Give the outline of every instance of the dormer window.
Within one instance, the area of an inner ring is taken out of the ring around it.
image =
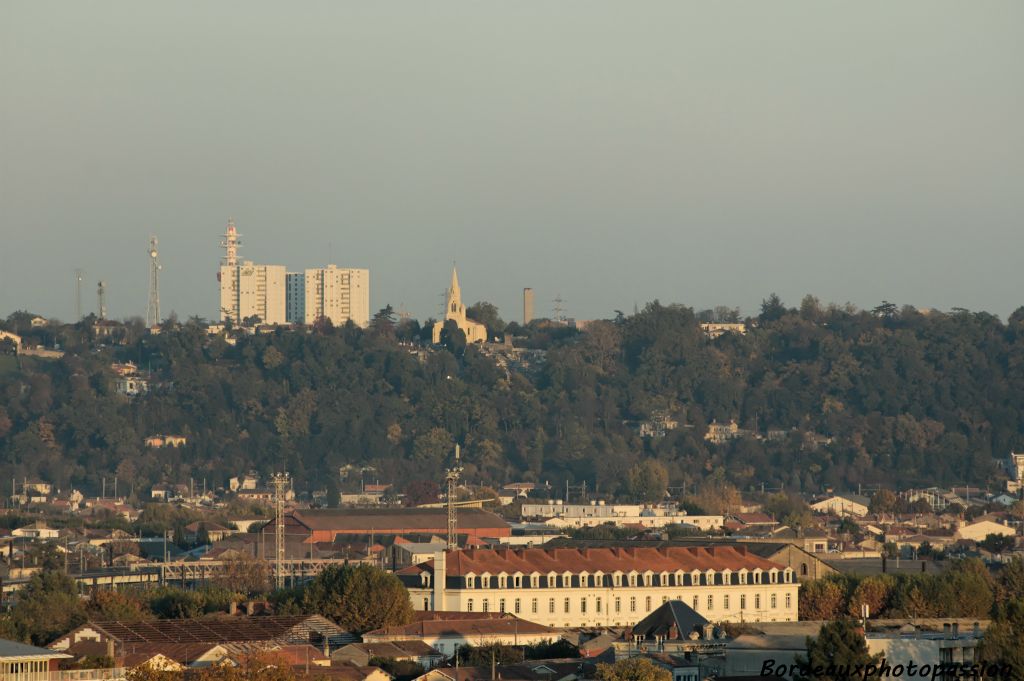
[[[666,587],[670,585],[669,582],[670,577],[668,572],[662,572],[659,576],[659,586]]]
[[[587,588],[589,585],[589,577],[588,573],[584,572],[579,575],[579,588]]]
[[[706,582],[707,585],[715,585],[715,570],[710,569],[705,572]]]
[[[549,573],[547,577],[547,584],[548,588],[552,588],[556,587],[556,583],[557,577],[554,573]]]
[[[615,572],[612,576],[612,582],[613,586],[618,587],[622,586],[622,572]]]
[[[473,575],[468,575],[465,577],[466,587],[468,589],[472,589],[476,588],[476,577]]]
[[[649,587],[653,585],[653,573],[649,572],[644,573],[643,578],[643,582],[644,586]]]
[[[638,580],[638,575],[635,571],[628,574],[628,585],[633,587],[637,586]]]
[[[742,569],[738,574],[739,578],[739,585],[746,585],[747,583],[748,573],[746,569]]]

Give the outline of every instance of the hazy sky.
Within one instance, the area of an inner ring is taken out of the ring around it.
[[[570,316],[593,319],[655,298],[700,307],[727,304],[751,313],[771,290],[794,306],[805,293],[867,307],[885,299],[925,307],[987,309],[1004,317],[1024,301],[1024,2],[1000,2],[621,2],[584,1],[468,2],[53,2],[4,0],[0,5],[0,316],[20,308],[67,319],[74,315],[74,268],[86,269],[85,308],[95,309],[95,280],[108,280],[111,316],[145,314],[148,235],[159,235],[164,269],[161,282],[163,312],[215,315],[219,238],[230,215],[244,235],[244,257],[296,269],[330,263],[371,269],[371,309],[391,303],[422,318],[436,314],[455,259],[467,302],[490,299],[508,319],[519,319],[522,287],[535,288],[537,315],[546,315],[559,292]]]

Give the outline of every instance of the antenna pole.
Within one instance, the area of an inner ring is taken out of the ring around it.
[[[159,260],[158,245],[158,240],[156,236],[150,236],[148,253],[150,262],[149,293],[147,308],[147,326],[150,328],[156,327],[161,321],[160,311],[159,290],[159,274],[162,268]]]
[[[287,472],[273,474],[271,481],[275,492],[275,509],[276,513],[275,536],[276,551],[275,556],[275,572],[277,588],[280,589],[284,587],[284,567],[285,551],[283,515],[285,490],[290,480]]]
[[[76,323],[82,320],[82,309],[81,288],[85,272],[81,269],[76,269],[75,272],[76,287],[75,318]]]
[[[455,502],[456,490],[459,478],[463,470],[460,459],[460,447],[456,443],[454,465],[446,470],[446,475],[447,493],[446,497],[447,511],[447,542],[449,550],[457,550],[458,546],[457,541],[457,516]]]

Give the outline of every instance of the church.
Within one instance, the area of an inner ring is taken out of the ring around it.
[[[434,344],[439,344],[441,340],[441,333],[447,320],[452,320],[464,332],[467,343],[485,342],[487,338],[487,331],[484,325],[468,319],[466,315],[465,307],[461,300],[461,293],[456,270],[453,266],[451,285],[447,292],[446,309],[444,319],[435,323],[432,332],[432,339]]]

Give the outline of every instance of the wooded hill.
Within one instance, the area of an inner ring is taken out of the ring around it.
[[[1000,460],[1024,444],[1024,307],[1004,323],[991,314],[962,311],[926,314],[885,304],[870,312],[820,304],[809,296],[798,309],[788,309],[772,296],[744,335],[729,332],[710,341],[698,323],[713,314],[654,302],[636,314],[590,324],[583,333],[537,321],[525,329],[510,325],[519,345],[545,351],[528,372],[500,367],[492,354],[459,342],[458,333],[446,333],[446,347],[426,348],[416,321],[396,324],[388,311],[378,314],[368,330],[319,324],[315,329],[240,336],[235,345],[208,334],[199,322],[168,323],[159,335],[134,334],[124,346],[93,348],[84,324],[65,341],[68,352],[60,361],[20,357],[0,374],[0,473],[8,479],[40,478],[66,489],[70,484],[96,494],[104,477],[118,476],[121,490],[194,478],[215,486],[252,468],[265,473],[285,468],[295,476],[299,488],[335,488],[343,464],[373,465],[380,481],[438,480],[456,442],[463,446],[467,479],[492,485],[517,480],[550,481],[554,487],[584,480],[603,494],[655,497],[666,478],[673,485],[726,479],[741,489],[763,485],[797,491],[855,487],[859,483],[899,486],[993,482]],[[150,373],[151,392],[134,399],[115,394],[111,362],[129,360]],[[716,446],[703,438],[711,421],[736,423],[750,434]],[[147,450],[144,437],[168,433],[187,435],[186,447]],[[506,330],[492,306],[473,306],[493,333]],[[667,425],[652,438],[639,434],[644,422]]]

